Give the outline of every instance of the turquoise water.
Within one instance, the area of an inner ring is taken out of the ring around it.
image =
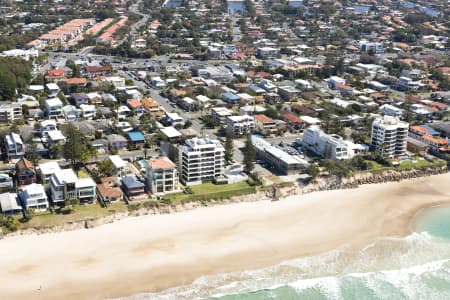
[[[414,220],[413,224],[415,231],[420,232],[427,232],[431,235],[440,238],[446,239],[450,241],[450,206],[437,206],[435,207],[429,208],[420,213]]]
[[[423,211],[413,220],[412,225],[416,232],[404,238],[381,238],[362,249],[354,249],[348,246],[323,254],[289,261],[267,268],[202,277],[189,285],[174,288],[158,293],[135,295],[127,299],[198,299],[219,300],[300,299],[314,300],[343,299],[383,299],[390,300],[411,299],[442,300],[450,298],[450,207],[435,207]]]

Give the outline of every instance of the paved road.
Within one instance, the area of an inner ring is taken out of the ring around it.
[[[175,105],[166,98],[162,97],[157,89],[149,88],[145,82],[138,80],[131,76],[129,72],[126,72],[122,70],[119,70],[118,73],[125,78],[133,81],[135,85],[141,89],[145,92],[147,92],[150,97],[161,105],[166,112],[172,112],[177,113],[186,120],[191,120],[192,124],[191,128],[197,132],[200,135],[204,134],[211,138],[217,138],[216,134],[211,130],[204,128],[202,123],[197,119],[201,116],[201,112],[187,112]]]

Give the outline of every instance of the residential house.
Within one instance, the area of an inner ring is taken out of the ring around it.
[[[57,172],[61,170],[61,169],[57,162],[53,161],[49,161],[51,162],[40,163],[38,166],[37,171],[40,180],[42,184],[48,184],[50,180],[51,177]]]
[[[65,71],[62,69],[51,69],[53,70],[48,70],[44,78],[45,78],[46,82],[56,83],[65,79]]]
[[[279,49],[274,48],[270,47],[258,47],[256,50],[256,56],[261,59],[277,58],[275,57],[277,57],[279,53]]]
[[[135,115],[142,115],[144,112],[144,106],[140,99],[131,99],[127,101],[127,103],[128,107],[133,111]]]
[[[107,158],[113,163],[114,167],[114,172],[115,176],[120,177],[124,176],[126,173],[127,162],[122,159],[119,155],[111,155]]]
[[[0,123],[11,123],[17,120],[21,120],[23,118],[22,111],[22,107],[21,103],[4,103],[0,104]]]
[[[124,176],[121,180],[122,184],[121,186],[128,200],[143,199],[147,197],[147,195],[145,189],[145,184],[139,180],[136,176],[132,175]]]
[[[62,109],[63,105],[62,101],[58,98],[52,98],[45,100],[45,107],[46,115],[50,118],[55,118],[62,117],[63,115]]]
[[[279,86],[278,89],[278,93],[283,100],[289,102],[297,101],[299,99],[301,91],[298,89],[294,87],[290,86]]]
[[[171,193],[180,191],[178,173],[177,166],[169,158],[165,157],[160,157],[146,161],[147,162],[146,181],[147,185],[147,189],[153,194],[160,194]]]
[[[95,105],[85,104],[81,104],[80,107],[81,116],[85,119],[92,119],[96,117],[96,107]]]
[[[56,172],[51,176],[50,181],[50,191],[52,199],[54,203],[62,203],[67,200],[74,199],[78,199],[82,202],[92,203],[96,201],[96,185],[94,181],[90,178],[78,178],[72,169],[63,169]]]
[[[28,185],[36,182],[36,171],[33,165],[30,161],[23,157],[16,163],[15,169],[16,167],[16,176],[18,184],[19,185]]]
[[[389,116],[396,117],[400,118],[403,114],[403,109],[393,106],[389,104],[385,104],[381,106],[380,105],[379,110],[380,114]]]
[[[241,98],[238,96],[234,94],[227,92],[226,93],[222,93],[222,100],[226,102],[227,104],[234,105],[239,105],[240,103]]]
[[[144,108],[147,112],[154,113],[162,111],[160,106],[157,102],[150,98],[144,98],[143,100],[142,98],[142,103],[144,107]]]
[[[22,207],[20,201],[20,200],[17,195],[17,193],[11,193],[7,192],[9,193],[4,193],[0,194],[0,208],[2,213],[5,214],[16,214],[22,212]]]
[[[226,119],[227,117],[232,115],[233,113],[233,111],[232,110],[225,107],[215,107],[211,109],[210,113],[213,120],[215,124],[224,125],[226,124]]]
[[[295,115],[296,114],[286,112],[286,113],[281,114],[280,118],[286,122],[286,124],[287,128],[292,132],[296,132],[301,130],[305,127],[305,123],[302,119]]]
[[[80,114],[80,112],[75,106],[71,105],[66,105],[62,107],[62,112],[65,120],[71,122],[77,121]]]
[[[29,210],[27,209],[44,210],[49,209],[49,205],[47,195],[43,186],[40,184],[33,183],[24,187],[22,191],[19,195],[20,200],[24,209]]]
[[[72,93],[69,98],[69,99],[74,105],[79,106],[82,104],[89,104],[89,99],[86,93]]]
[[[137,148],[141,148],[144,146],[145,142],[145,138],[143,134],[141,132],[137,131],[127,132],[128,138],[129,140],[131,145]]]
[[[254,116],[255,126],[255,131],[260,133],[264,135],[269,135],[274,134],[276,133],[278,129],[274,120],[262,114],[258,114]]]
[[[108,136],[107,137],[107,138],[110,149],[118,150],[122,150],[127,148],[128,144],[128,140],[124,137],[121,135],[116,134],[112,134]]]
[[[24,143],[19,135],[15,133],[11,132],[10,134],[5,137],[5,141],[4,145],[6,154],[8,159],[17,159],[23,157],[25,154],[25,147]]]
[[[46,84],[46,87],[48,94],[49,97],[53,97],[57,96],[57,95],[60,91],[60,89],[58,85],[54,83],[50,83]]]
[[[105,202],[115,202],[121,200],[123,197],[123,193],[119,186],[118,188],[116,181],[116,178],[112,177],[109,177],[105,178],[101,178],[101,183],[97,185],[97,196],[100,201]]]
[[[13,179],[11,175],[6,173],[0,173],[0,190],[6,190],[12,188],[14,185]]]
[[[98,77],[101,76],[105,76],[110,75],[110,74],[112,70],[111,66],[86,66],[85,69],[85,75],[90,78]]]

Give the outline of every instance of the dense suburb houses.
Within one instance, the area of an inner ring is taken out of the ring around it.
[[[11,46],[0,54],[0,65],[17,61],[28,69],[17,72],[16,86],[9,90],[0,88],[0,119],[2,164],[0,170],[0,204],[2,213],[32,215],[34,211],[59,212],[62,208],[95,205],[106,206],[123,202],[132,207],[141,203],[166,203],[191,196],[210,195],[225,188],[285,184],[302,185],[382,168],[433,166],[450,158],[449,135],[450,76],[448,7],[437,1],[410,6],[401,2],[381,1],[368,5],[366,1],[289,1],[282,3],[267,1],[228,1],[224,3],[205,1],[168,1],[134,7],[117,0],[107,15],[93,15],[91,10],[74,3],[58,4],[46,14],[54,23],[32,18],[25,21],[20,14],[11,12],[5,21],[26,37],[29,31],[34,33],[27,41]],[[77,8],[64,18],[52,18],[68,8]],[[164,17],[156,12],[160,10],[165,4]],[[14,70],[18,66],[8,65],[4,69]],[[72,15],[78,8],[82,14]]]

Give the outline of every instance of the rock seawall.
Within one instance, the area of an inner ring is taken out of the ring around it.
[[[415,169],[398,171],[396,170],[389,170],[378,173],[364,172],[366,173],[360,173],[354,176],[347,178],[330,178],[321,182],[312,184],[302,187],[297,186],[292,188],[281,191],[283,197],[305,194],[321,191],[343,189],[357,188],[358,186],[366,184],[377,184],[391,182],[395,182],[417,178],[447,173],[448,171],[447,166],[441,167],[432,167],[424,169]]]
[[[321,182],[307,185],[302,187],[298,186],[282,188],[262,189],[252,194],[232,197],[228,199],[214,200],[181,204],[175,206],[167,205],[161,205],[158,207],[141,208],[134,211],[113,214],[105,217],[88,219],[65,223],[57,226],[22,229],[7,235],[10,236],[32,234],[41,234],[82,229],[88,229],[117,221],[127,217],[162,214],[167,214],[181,212],[202,207],[221,205],[243,202],[252,202],[268,200],[278,200],[289,196],[306,194],[320,191],[355,188],[364,184],[374,184],[398,181],[447,173],[448,171],[447,167],[441,167],[422,169],[416,169],[401,171],[391,170],[378,173],[361,173],[349,178],[330,178]],[[0,239],[5,237],[0,228]]]

